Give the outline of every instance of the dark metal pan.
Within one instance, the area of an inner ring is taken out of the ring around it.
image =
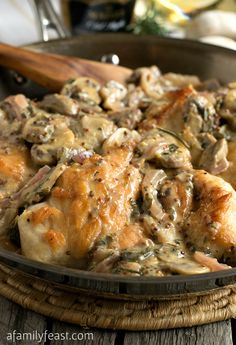
[[[236,52],[231,50],[191,41],[166,38],[146,37],[140,37],[122,34],[86,35],[75,38],[51,41],[46,43],[36,43],[28,47],[45,52],[77,56],[91,59],[100,60],[103,55],[113,53],[119,55],[121,65],[133,68],[157,64],[163,72],[169,71],[197,75],[202,79],[217,78],[221,83],[225,83],[236,80]],[[9,252],[0,248],[0,261],[33,275],[55,282],[82,289],[91,292],[95,292],[101,295],[114,295],[118,297],[141,298],[153,298],[163,296],[177,295],[207,291],[231,284],[236,283],[236,269],[198,275],[186,276],[176,276],[155,278],[149,277],[121,277],[117,275],[95,273],[76,270],[35,262],[17,254]],[[23,93],[30,97],[41,97],[46,91],[30,81],[18,80],[21,78],[15,78],[14,73],[1,69],[0,76],[0,100],[10,94]]]

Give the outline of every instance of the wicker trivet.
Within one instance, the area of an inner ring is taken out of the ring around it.
[[[109,298],[102,298],[96,297],[68,289],[64,286],[59,286],[22,273],[16,270],[0,264],[0,294],[24,307],[47,316],[60,320],[85,326],[116,329],[133,330],[152,330],[183,327],[203,324],[228,319],[236,316],[236,284],[211,292],[207,295],[201,296],[182,297],[174,300],[136,301],[125,301]]]

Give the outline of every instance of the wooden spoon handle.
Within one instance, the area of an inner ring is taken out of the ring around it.
[[[122,83],[130,76],[131,70],[127,68],[78,58],[66,56],[40,53],[26,49],[13,47],[9,45],[0,43],[0,65],[14,70],[26,77],[32,80],[51,91],[59,91],[67,79],[83,76],[93,78],[102,83],[112,79]]]

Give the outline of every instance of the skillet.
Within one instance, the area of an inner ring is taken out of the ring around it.
[[[202,80],[215,78],[224,83],[236,80],[236,52],[231,50],[194,41],[165,38],[160,38],[149,36],[136,36],[125,34],[96,34],[92,35],[84,35],[79,37],[32,44],[27,48],[38,50],[42,52],[62,54],[97,60],[101,59],[103,55],[114,53],[119,56],[121,65],[132,68],[156,64],[164,72],[168,71],[186,74],[194,74],[199,76]],[[110,274],[101,274],[71,269],[63,267],[36,262],[14,253],[8,251],[0,247],[0,261],[10,266],[35,276],[70,287],[85,290],[90,293],[106,296],[114,295],[118,298],[164,298],[189,293],[201,293],[221,287],[236,283],[236,268],[228,270],[197,275],[161,277],[127,277]],[[22,93],[31,98],[43,96],[47,91],[30,81],[15,76],[14,72],[1,69],[0,74],[0,100],[11,94]]]

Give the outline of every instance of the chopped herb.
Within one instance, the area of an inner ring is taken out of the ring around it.
[[[190,148],[189,144],[186,143],[179,135],[172,131],[165,129],[161,127],[157,127],[158,130],[168,134],[174,137],[182,143],[185,147],[189,149]]]

